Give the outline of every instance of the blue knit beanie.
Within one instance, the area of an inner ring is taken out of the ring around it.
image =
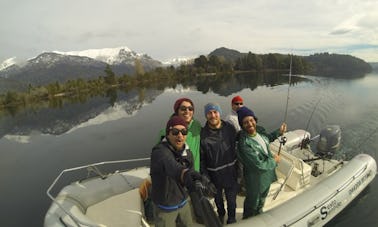
[[[252,116],[255,120],[257,123],[257,118],[254,113],[253,111],[248,108],[244,106],[242,107],[237,111],[238,117],[238,121],[241,128],[243,127],[243,119],[248,116]]]
[[[204,108],[204,113],[206,118],[207,113],[212,110],[217,110],[215,111],[219,112],[220,115],[222,115],[222,111],[220,106],[218,105],[220,104],[214,103],[209,103],[205,105]]]

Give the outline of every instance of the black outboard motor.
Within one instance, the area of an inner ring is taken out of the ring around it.
[[[323,156],[321,157],[331,158],[340,147],[341,141],[341,131],[340,126],[336,125],[329,125],[320,132],[320,137],[317,145],[318,155]]]

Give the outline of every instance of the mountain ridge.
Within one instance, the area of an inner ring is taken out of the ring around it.
[[[0,77],[17,81],[26,85],[42,85],[57,82],[65,82],[65,81],[79,78],[86,79],[96,78],[100,76],[104,75],[104,70],[107,64],[110,65],[116,75],[122,75],[127,74],[131,75],[135,73],[135,61],[138,59],[147,72],[155,68],[163,65],[160,61],[153,59],[147,55],[134,52],[126,47],[118,47],[112,48],[92,49],[81,51],[59,52],[61,51],[44,52],[35,57],[30,59],[22,65],[15,64],[14,57],[12,61],[7,58],[7,64],[0,64],[5,67],[0,72]]]
[[[2,78],[2,91],[9,84],[9,90],[17,90],[30,85],[37,86],[52,83],[78,79],[78,78],[87,79],[97,78],[105,75],[104,71],[108,63],[116,76],[128,75],[135,75],[135,61],[138,60],[146,72],[156,68],[171,65],[176,67],[182,64],[193,63],[195,58],[183,57],[179,57],[163,63],[150,57],[146,54],[137,53],[125,46],[112,48],[90,49],[78,51],[58,51],[44,52],[22,64],[18,64],[15,57],[9,58],[0,65],[0,78]],[[370,70],[372,65],[376,71],[376,65],[373,64],[369,65],[362,60],[349,55],[343,55],[323,53],[307,56],[298,56],[310,62],[314,67],[313,72],[322,75],[331,75],[337,69],[346,64],[345,70],[342,70],[342,76],[350,71],[360,72],[364,73]],[[221,57],[234,64],[239,58],[244,57],[251,53],[243,53],[236,50],[224,47],[220,47],[206,55],[209,57],[213,55]],[[271,55],[276,58],[282,56],[288,56],[288,54],[259,54],[259,56],[264,57]],[[349,67],[357,63],[357,67]],[[6,82],[9,78],[11,82]]]

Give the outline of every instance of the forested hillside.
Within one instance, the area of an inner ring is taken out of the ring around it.
[[[209,54],[209,58],[216,56],[224,61],[229,62],[232,64],[234,71],[249,71],[284,70],[288,70],[290,67],[290,61],[292,61],[292,74],[307,74],[319,76],[342,77],[346,78],[351,77],[359,77],[372,71],[372,66],[363,60],[350,55],[333,54],[325,53],[317,53],[313,55],[307,56],[292,55],[275,53],[263,54],[256,54],[251,52],[243,53],[222,47],[215,50]]]
[[[356,77],[361,76],[372,71],[372,66],[361,59],[348,55],[333,54],[325,53],[315,54],[303,58],[312,65],[312,69],[311,73],[315,75],[327,76],[336,77]]]

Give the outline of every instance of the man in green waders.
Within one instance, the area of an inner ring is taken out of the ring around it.
[[[264,205],[266,196],[268,195],[271,183],[277,180],[275,169],[279,160],[279,156],[273,156],[269,148],[269,142],[286,132],[286,123],[282,124],[279,130],[274,131],[273,133],[267,134],[262,126],[257,126],[257,119],[253,111],[244,106],[237,111],[239,123],[242,129],[239,135],[237,149],[238,160],[243,164],[243,174],[246,186],[246,195],[244,205],[243,219],[260,214]]]

